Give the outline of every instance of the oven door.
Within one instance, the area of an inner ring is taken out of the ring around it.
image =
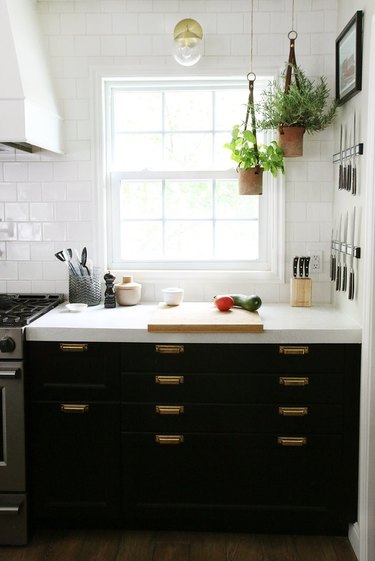
[[[25,492],[25,442],[24,409],[23,368],[23,362],[10,362],[0,362],[0,493],[8,492],[19,493]]]

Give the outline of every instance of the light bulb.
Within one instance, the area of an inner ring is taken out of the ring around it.
[[[203,35],[201,26],[194,20],[186,19],[177,24],[174,31],[174,41],[173,54],[176,61],[183,66],[192,66],[198,62],[202,55],[202,39]]]

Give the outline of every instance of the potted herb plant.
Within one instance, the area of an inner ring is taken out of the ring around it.
[[[338,104],[334,99],[330,99],[330,92],[325,77],[320,77],[316,82],[308,78],[300,67],[293,66],[293,78],[287,88],[284,87],[286,71],[282,73],[280,81],[271,81],[260,95],[260,101],[257,105],[257,112],[260,116],[256,126],[261,129],[274,129],[278,131],[278,142],[286,157],[299,156],[303,154],[303,134],[306,132],[311,134],[323,130],[333,122]]]
[[[263,171],[270,171],[275,177],[279,170],[284,174],[284,158],[283,153],[276,141],[272,141],[269,145],[258,144],[254,133],[239,125],[235,125],[232,130],[232,137],[231,141],[223,145],[231,151],[231,159],[238,163],[237,170],[239,173],[239,190],[240,194],[262,194],[262,187]]]

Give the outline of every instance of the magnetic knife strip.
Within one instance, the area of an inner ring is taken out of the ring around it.
[[[337,252],[343,253],[358,259],[362,258],[361,257],[361,247],[350,244],[344,242],[336,241],[332,241],[331,245],[331,249]]]

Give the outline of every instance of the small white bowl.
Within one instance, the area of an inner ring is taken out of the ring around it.
[[[167,287],[169,288],[162,289],[163,299],[166,304],[172,306],[176,306],[181,304],[183,300],[184,294],[184,289],[177,287]]]
[[[66,308],[71,312],[76,313],[81,312],[87,309],[88,305],[84,303],[68,303],[70,304],[66,304]]]

